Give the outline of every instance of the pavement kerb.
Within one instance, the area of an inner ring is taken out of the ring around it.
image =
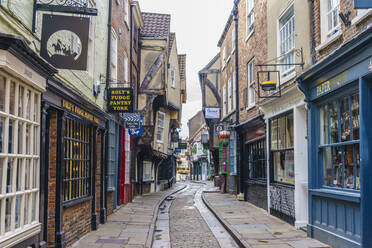
[[[207,207],[214,215],[229,233],[233,238],[238,245],[243,248],[251,248],[251,247],[236,230],[233,229],[230,224],[217,214],[217,210],[212,207],[210,203],[205,199],[204,194],[205,193],[203,190],[202,195],[202,199],[204,203]]]
[[[208,185],[206,183],[192,180],[189,182],[199,184]]]
[[[146,248],[150,248],[152,247],[154,232],[156,222],[158,215],[159,208],[160,206],[168,196],[178,192],[186,188],[187,186],[188,185],[184,185],[184,186],[178,189],[174,190],[163,196],[159,202],[155,205],[153,213],[153,218],[149,229],[149,233],[146,240],[145,246]]]

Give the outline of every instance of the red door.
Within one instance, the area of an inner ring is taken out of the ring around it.
[[[125,192],[124,194],[125,176],[125,130],[124,128],[122,129],[121,144],[122,144],[121,149],[121,162],[120,179],[120,204],[124,204],[124,200]]]
[[[132,168],[131,164],[132,164],[131,158],[132,146],[132,138],[128,135],[128,130],[124,129],[123,130],[123,134],[122,138],[123,144],[121,152],[122,152],[121,173],[121,177],[120,198],[120,204],[126,204],[131,201],[132,195],[132,187],[131,183],[132,179],[131,176]]]

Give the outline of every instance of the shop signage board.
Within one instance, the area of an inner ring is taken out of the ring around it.
[[[79,107],[63,99],[62,102],[62,107],[67,110],[85,118],[86,119],[87,119],[98,124],[99,122],[99,118],[91,114]]]
[[[140,127],[141,118],[140,114],[134,113],[125,113],[124,116],[124,124],[125,128],[132,129],[139,129]]]
[[[178,149],[185,150],[187,149],[187,143],[178,143]]]
[[[354,0],[354,8],[359,9],[365,9],[372,8],[372,1],[370,0]]]
[[[143,126],[142,128],[143,118],[140,114],[139,117],[140,119],[139,124],[139,128],[128,129],[128,132],[131,137],[136,138],[142,136],[143,132]]]
[[[57,15],[43,14],[41,45],[40,55],[47,61],[55,67],[60,69],[87,70],[87,61],[88,49],[89,31],[90,19],[88,18],[61,15]]]
[[[214,127],[214,135],[217,136],[218,136],[220,132],[225,130],[225,126],[222,124],[215,124]]]
[[[139,144],[150,145],[151,145],[152,142],[154,138],[154,126],[143,126],[142,129],[143,129],[143,133],[142,135],[139,139]]]
[[[219,119],[220,117],[220,109],[218,108],[205,108],[205,118],[208,119]]]
[[[107,105],[108,103],[107,109],[109,113],[129,113],[133,112],[133,89],[129,88],[109,88],[108,91],[108,98]]]

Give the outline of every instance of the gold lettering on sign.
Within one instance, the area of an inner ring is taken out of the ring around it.
[[[62,100],[62,107],[81,116],[85,118],[98,124],[99,123],[99,119],[93,115],[89,113],[77,106],[65,100]]]
[[[317,96],[328,92],[343,84],[347,82],[347,72],[343,72],[343,73],[327,81],[322,83],[318,86],[316,88]]]

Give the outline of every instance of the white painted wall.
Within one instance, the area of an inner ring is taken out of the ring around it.
[[[306,112],[305,105],[301,105],[294,108],[294,147],[295,179],[295,219],[296,217],[295,226],[299,228],[307,225],[308,221],[308,165],[307,142],[307,122],[307,117]]]

